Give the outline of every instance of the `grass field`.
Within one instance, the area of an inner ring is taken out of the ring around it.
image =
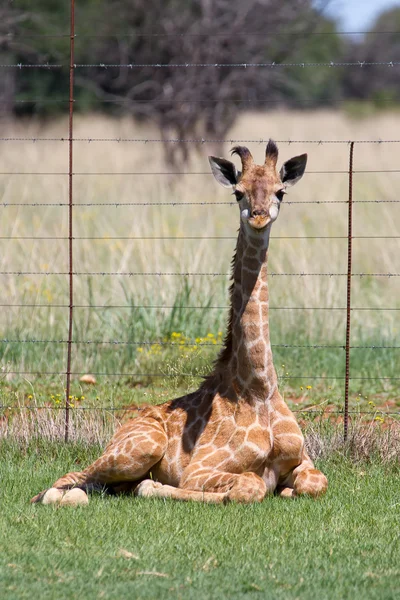
[[[215,150],[204,143],[179,178],[167,173],[160,145],[122,142],[76,142],[74,158],[74,260],[77,273],[116,273],[112,275],[75,275],[70,445],[63,445],[66,348],[68,318],[68,280],[63,274],[68,268],[67,206],[40,206],[67,202],[67,147],[65,142],[7,142],[2,157],[0,179],[0,540],[0,596],[6,600],[25,598],[158,598],[397,599],[400,581],[399,417],[400,402],[397,381],[384,378],[399,377],[399,343],[400,277],[353,277],[352,334],[349,443],[343,446],[341,416],[335,413],[343,409],[346,284],[347,252],[347,144],[280,143],[282,161],[305,151],[309,153],[308,173],[286,198],[270,244],[271,336],[281,392],[299,418],[311,453],[331,482],[327,496],[319,501],[269,498],[260,505],[220,507],[128,498],[92,497],[89,507],[61,510],[29,505],[27,500],[68,470],[78,470],[97,456],[117,425],[143,403],[158,403],[194,389],[211,365],[221,344],[225,325],[229,267],[238,225],[237,207],[218,203],[232,200],[212,179],[206,157]],[[397,188],[399,173],[397,159],[394,144],[360,144],[355,147],[355,170],[364,171],[354,175],[354,200],[385,200],[354,205],[354,273],[398,273],[400,213]],[[379,114],[367,120],[351,120],[343,114],[323,111],[308,113],[276,112],[243,116],[229,136],[236,139],[317,140],[393,139],[399,120],[398,113]],[[76,138],[157,138],[160,134],[126,120],[89,116],[76,118]],[[10,124],[3,137],[67,137],[67,121],[43,124],[33,122]],[[121,275],[125,273],[220,273],[212,276]],[[90,387],[79,382],[80,373],[94,373],[98,383]],[[263,159],[264,145],[247,143],[258,161]],[[283,273],[328,273],[332,276],[287,276]],[[345,171],[327,175],[317,171]]]
[[[238,505],[216,506],[130,498],[92,496],[88,507],[55,509],[26,503],[29,496],[48,485],[63,471],[79,468],[99,454],[97,446],[52,444],[41,442],[23,446],[3,441],[0,447],[0,506],[0,586],[2,600],[38,597],[45,599],[60,598],[110,599],[123,598],[210,598],[333,599],[397,599],[400,585],[400,531],[399,463],[363,462],[354,463],[338,454],[318,463],[329,476],[330,486],[327,496],[317,501],[306,499],[287,501],[273,497],[258,505]]]

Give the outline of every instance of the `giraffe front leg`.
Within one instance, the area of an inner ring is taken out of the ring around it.
[[[146,497],[153,497],[172,498],[178,500],[212,503],[222,503],[235,502],[244,503],[261,502],[267,493],[267,487],[262,478],[252,472],[247,472],[240,474],[235,474],[224,472],[205,471],[200,467],[198,472],[192,467],[190,476],[185,477],[183,486],[179,488],[160,484],[151,480],[146,480],[140,483],[135,493],[139,496]]]
[[[167,436],[163,427],[156,419],[143,416],[132,420],[119,429],[112,439],[102,456],[82,472],[74,472],[68,473],[56,481],[50,489],[43,492],[32,498],[31,502],[35,503],[56,504],[54,503],[66,504],[67,494],[63,496],[63,491],[78,488],[85,491],[102,488],[109,486],[124,490],[126,486],[120,484],[133,483],[143,478],[156,463],[160,461],[166,450],[168,442]],[[82,495],[82,503],[86,503]]]
[[[135,491],[136,496],[149,498],[147,497],[170,498],[182,501],[193,501],[211,503],[224,503],[227,494],[222,493],[205,492],[178,488],[168,485],[164,485],[159,482],[151,480],[143,480],[138,486]]]
[[[300,465],[294,468],[285,479],[283,483],[278,488],[278,494],[282,497],[296,497],[306,495],[306,496],[317,497],[324,495],[328,486],[328,481],[325,475],[320,471],[315,468],[313,463],[306,453],[303,451],[303,459]]]

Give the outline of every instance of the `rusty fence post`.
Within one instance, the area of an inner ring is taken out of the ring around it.
[[[349,407],[349,390],[350,368],[350,341],[351,319],[351,291],[352,269],[352,220],[353,198],[353,168],[354,146],[354,141],[350,142],[349,163],[349,169],[348,174],[349,180],[348,203],[348,258],[347,281],[347,307],[346,330],[345,359],[345,390],[344,413],[344,441],[347,441],[348,437]]]
[[[69,229],[68,236],[69,266],[69,322],[68,331],[67,354],[66,389],[65,406],[65,429],[64,433],[65,443],[69,440],[70,395],[71,363],[72,340],[73,320],[73,118],[74,96],[74,50],[75,28],[75,1],[71,0],[70,5],[70,54],[69,77],[69,131],[68,135],[69,155],[68,182],[68,197],[69,195],[68,222]]]

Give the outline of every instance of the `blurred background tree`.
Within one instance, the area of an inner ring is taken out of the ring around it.
[[[368,68],[361,67],[350,71],[344,71],[342,79],[344,97],[362,100],[368,100],[377,107],[389,107],[400,102],[400,81],[398,69],[390,67],[383,68],[378,66],[372,66]],[[360,41],[354,41],[348,45],[348,57],[350,61],[383,62],[400,62],[400,7],[388,10],[382,13],[373,24],[370,32]]]
[[[321,14],[328,1],[297,0],[293,3],[276,0],[137,0],[133,3],[129,0],[80,0],[76,6],[76,64],[114,64],[111,68],[78,68],[76,72],[75,107],[77,111],[100,111],[115,114],[131,114],[133,118],[157,125],[161,138],[224,138],[241,111],[252,109],[264,110],[279,107],[305,108],[334,105],[344,98],[399,98],[400,87],[396,69],[367,67],[350,69],[320,68],[270,68],[200,67],[176,68],[173,64],[222,64],[276,62],[384,61],[400,59],[400,36],[396,33],[380,36],[372,33],[356,41],[338,35],[335,23]],[[61,69],[4,69],[0,87],[0,99],[3,115],[36,114],[43,117],[65,113],[68,96],[69,32],[69,3],[56,0],[36,0],[33,8],[31,0],[6,0],[0,11],[0,53],[3,64],[62,64]],[[371,31],[400,31],[400,8],[382,14]],[[188,159],[188,144],[165,144],[166,160],[172,164]],[[131,69],[118,66],[134,63],[145,66]],[[149,63],[167,65],[159,68],[146,67]]]

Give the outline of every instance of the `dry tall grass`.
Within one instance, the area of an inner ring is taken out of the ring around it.
[[[23,405],[12,409],[6,409],[0,420],[0,439],[14,440],[23,445],[28,445],[36,440],[40,440],[52,442],[63,441],[65,434],[65,414],[63,410],[54,410],[54,407],[44,408],[36,408],[34,403],[29,410]],[[75,442],[82,442],[89,445],[96,444],[104,447],[121,423],[116,413],[109,410],[98,411],[90,410],[71,410],[69,428],[69,440]]]
[[[340,424],[331,422],[328,415],[321,414],[321,418],[314,420],[308,420],[302,424],[308,452],[313,460],[323,460],[335,456],[347,456],[356,461],[380,460],[384,462],[395,462],[400,455],[400,422],[396,420],[387,420],[384,424],[358,415],[352,418],[347,443],[343,442],[343,429]],[[17,441],[21,446],[27,446],[38,440],[46,442],[58,442],[64,440],[65,417],[63,411],[47,408],[26,410],[26,406],[12,410],[12,419],[6,413],[0,421],[0,439]],[[122,410],[118,413],[104,410],[94,411],[77,410],[71,412],[69,432],[70,441],[93,445],[105,446],[121,423]]]
[[[305,436],[306,447],[313,460],[326,459],[335,455],[344,455],[356,461],[368,461],[377,459],[383,462],[398,462],[400,454],[400,423],[396,420],[389,421],[384,426],[373,420],[367,419],[361,415],[357,415],[351,422],[347,442],[343,441],[343,428],[321,420],[317,423],[308,420],[303,429]]]
[[[238,223],[237,209],[233,206],[179,206],[185,202],[230,200],[228,193],[217,185],[210,174],[207,159],[208,147],[204,145],[186,170],[205,174],[183,176],[176,180],[164,175],[151,175],[166,171],[159,143],[76,142],[74,153],[74,195],[76,203],[136,202],[144,206],[78,207],[74,208],[74,233],[75,237],[94,236],[102,239],[74,241],[75,270],[79,272],[101,271],[124,272],[228,272]],[[314,204],[285,204],[274,227],[271,248],[271,272],[346,272],[346,240],[308,240],[278,239],[287,236],[346,236],[347,208],[346,204],[317,204],[321,200],[346,201],[348,184],[346,174],[317,174],[309,172],[286,199],[296,201],[308,200]],[[278,140],[359,139],[391,139],[400,119],[397,114],[378,116],[367,121],[353,121],[336,112],[295,113],[275,112],[266,114],[250,114],[242,118],[229,136],[240,139],[254,139],[271,136]],[[399,204],[356,204],[354,211],[354,235],[368,237],[354,242],[354,272],[398,272],[399,241],[388,238],[398,233],[400,225]],[[67,271],[67,240],[7,240],[1,239],[0,271]],[[277,277],[271,280],[272,300],[275,305],[314,306],[343,306],[345,301],[345,279],[320,277],[289,278]],[[3,142],[2,171],[13,173],[66,173],[68,148],[66,142]],[[67,235],[67,207],[3,207],[1,222],[2,236],[39,236],[55,237]],[[92,301],[98,304],[125,302],[121,280],[138,296],[167,304],[173,301],[179,281],[176,277],[139,276],[125,280],[121,277],[97,277],[91,279]],[[34,175],[0,175],[1,203],[67,202],[67,177],[62,175]],[[66,303],[67,278],[54,276],[1,276],[0,302]],[[314,145],[303,143],[280,144],[281,161],[306,150],[309,155],[308,171],[348,170],[348,146],[339,144]],[[75,136],[92,138],[157,137],[157,132],[141,128],[127,119],[116,120],[94,116],[76,119]],[[400,279],[366,279],[353,281],[354,306],[399,306]],[[355,176],[354,200],[396,200],[400,173],[361,173]],[[355,147],[355,170],[398,169],[397,144],[360,144]],[[10,125],[5,136],[52,137],[66,136],[66,121],[45,125],[30,123]],[[194,294],[204,299],[212,295],[217,303],[225,300],[226,280],[217,278],[198,277],[193,279]],[[342,315],[331,313],[315,333],[319,336],[330,336],[343,322]],[[75,301],[79,303],[87,300],[87,278],[80,276],[75,281]],[[140,240],[109,239],[110,237],[199,236],[205,239],[188,240],[164,239]],[[354,314],[365,328],[374,328],[373,314]],[[18,318],[20,311],[2,311],[1,325]],[[263,159],[264,145],[248,144],[259,162]],[[394,314],[387,312],[384,321],[385,331],[394,326]],[[173,207],[145,206],[149,202],[177,202]],[[371,240],[368,236],[378,235],[388,239]],[[149,173],[145,175],[120,175],[129,172]],[[230,238],[208,240],[209,236]],[[314,326],[312,317],[307,326]]]

